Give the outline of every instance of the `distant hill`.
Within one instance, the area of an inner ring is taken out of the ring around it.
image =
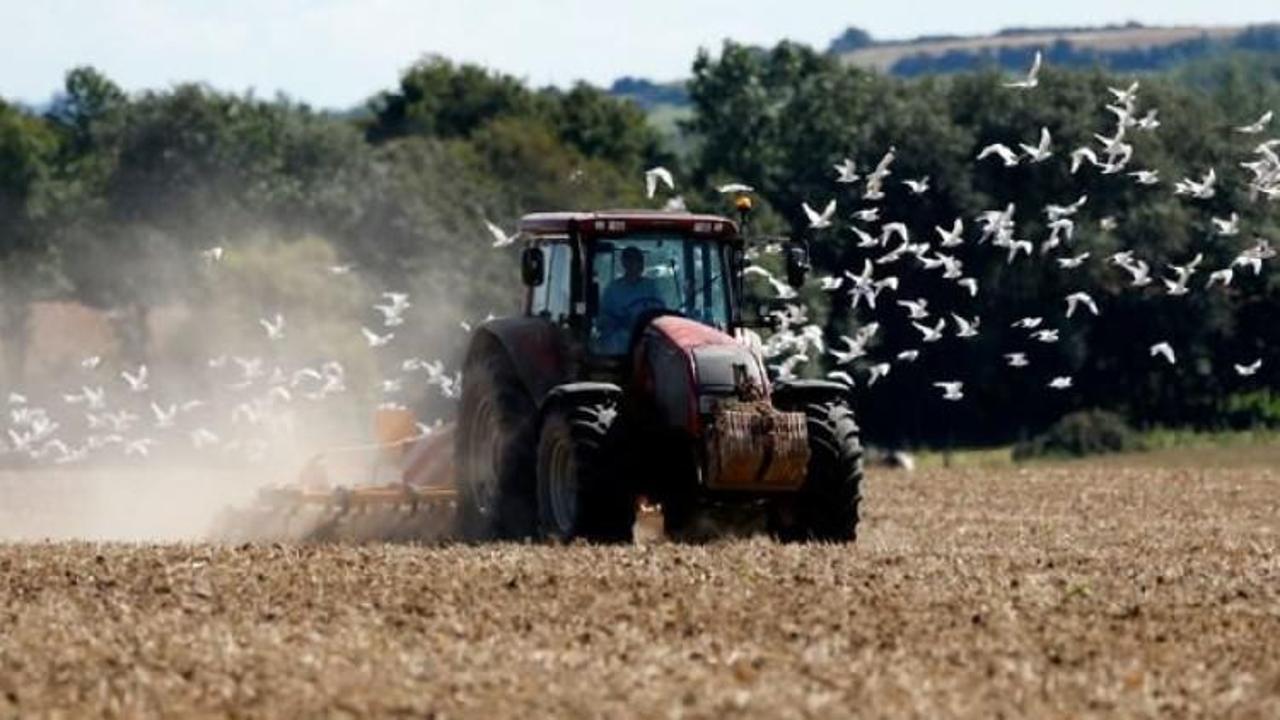
[[[834,39],[826,51],[851,64],[902,77],[952,73],[993,67],[1011,71],[1024,71],[1037,49],[1043,51],[1047,63],[1061,67],[1100,67],[1119,72],[1156,72],[1173,69],[1186,63],[1242,51],[1280,53],[1280,23],[1244,26],[1200,26],[1152,27],[1134,23],[1097,27],[1007,28],[988,36],[930,36],[904,40],[877,40],[860,28],[850,27]],[[686,108],[688,101],[682,81],[660,83],[640,78],[623,77],[610,87],[611,94],[632,99],[648,111],[669,115],[672,108]]]
[[[877,41],[860,28],[849,28],[831,44],[827,51],[849,63],[904,77],[946,73],[994,67],[1010,70],[1024,69],[1037,49],[1043,51],[1046,62],[1062,67],[1102,67],[1113,71],[1148,72],[1166,70],[1188,61],[1236,51],[1280,52],[1280,24],[1227,27],[1200,26],[1152,27],[1131,23],[1123,25],[1087,28],[1009,28],[989,36],[934,36],[902,41]]]

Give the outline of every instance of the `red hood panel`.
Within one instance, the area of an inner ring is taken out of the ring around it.
[[[651,327],[665,336],[678,347],[687,351],[700,346],[713,345],[735,344],[736,340],[731,336],[712,327],[687,318],[675,316],[662,316],[653,321]]]

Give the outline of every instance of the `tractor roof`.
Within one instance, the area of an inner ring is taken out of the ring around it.
[[[573,230],[593,235],[617,235],[637,232],[670,231],[712,236],[733,237],[738,234],[737,223],[722,216],[669,211],[636,209],[620,209],[589,212],[556,212],[527,214],[521,219],[519,231],[533,235],[566,234]]]

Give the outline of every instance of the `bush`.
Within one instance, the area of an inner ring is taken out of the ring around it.
[[[1076,411],[1063,417],[1042,434],[1028,442],[1019,443],[1013,450],[1014,461],[1043,457],[1082,457],[1101,454],[1146,450],[1145,445],[1137,434],[1120,415],[1103,410]]]

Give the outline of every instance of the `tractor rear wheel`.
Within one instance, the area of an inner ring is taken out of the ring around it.
[[[805,484],[797,494],[775,506],[771,524],[775,535],[783,541],[854,542],[859,518],[860,490],[862,478],[862,452],[858,429],[851,409],[844,402],[821,402],[806,405],[803,409],[806,415],[809,439],[810,457]]]
[[[456,454],[459,486],[458,533],[465,540],[519,539],[533,536],[536,515],[532,478],[528,477],[535,448],[534,407],[506,358],[497,351],[491,351],[469,364],[464,373]]]
[[[610,432],[617,410],[615,401],[576,403],[570,400],[553,406],[544,417],[538,449],[537,468],[537,495],[541,535],[548,539],[567,541],[579,538],[595,542],[631,542],[635,518],[635,499],[619,473],[614,471],[609,445]]]

